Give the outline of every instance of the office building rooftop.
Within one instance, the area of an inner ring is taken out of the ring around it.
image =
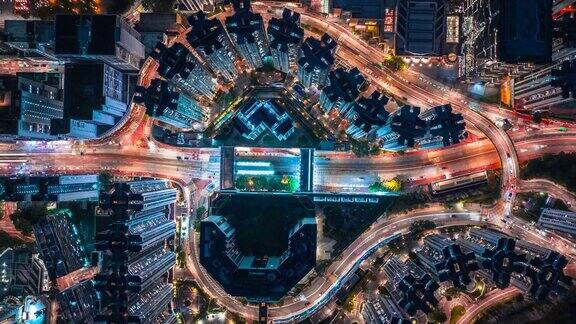
[[[439,56],[443,54],[443,50],[445,39],[446,19],[447,7],[446,0],[400,0],[398,4],[397,15],[396,42],[396,52],[398,55],[417,56]]]
[[[551,62],[552,58],[552,1],[530,0],[507,0],[503,1],[499,1],[501,13],[499,31],[497,35],[499,39],[498,50],[499,59],[504,62],[509,63],[519,63],[524,62],[538,64],[543,64]]]

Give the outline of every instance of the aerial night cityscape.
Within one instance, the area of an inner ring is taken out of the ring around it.
[[[211,323],[479,324],[576,323],[576,11],[575,0],[0,0],[0,324]]]

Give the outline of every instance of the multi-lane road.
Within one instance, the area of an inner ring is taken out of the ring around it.
[[[337,53],[340,59],[360,68],[373,84],[399,97],[406,97],[409,103],[426,108],[450,102],[456,111],[462,113],[470,127],[479,132],[480,139],[444,149],[358,159],[347,153],[317,153],[315,168],[316,186],[320,188],[365,188],[376,179],[400,175],[424,182],[480,169],[503,168],[505,194],[517,186],[522,190],[547,190],[562,199],[575,198],[557,185],[541,181],[517,181],[519,173],[519,162],[551,152],[573,151],[576,143],[576,135],[572,124],[568,133],[558,133],[558,123],[548,123],[528,131],[521,129],[507,133],[493,123],[496,119],[505,117],[514,122],[524,124],[518,115],[489,104],[475,103],[476,110],[470,109],[470,99],[455,91],[439,86],[430,86],[434,81],[410,73],[396,73],[380,65],[386,55],[357,38],[341,25],[328,22],[324,17],[298,8],[304,24],[329,33],[338,41],[340,48]],[[107,170],[118,175],[149,176],[170,179],[187,189],[199,180],[218,180],[218,167],[210,158],[220,155],[217,149],[198,149],[170,147],[149,139],[151,122],[145,117],[143,107],[132,104],[130,113],[102,139],[81,142],[64,141],[47,144],[23,142],[0,145],[0,174],[57,174],[97,172]],[[270,307],[270,317],[278,321],[286,321],[304,317],[312,313],[332,296],[341,282],[372,249],[393,233],[404,232],[414,219],[431,219],[442,225],[472,224],[482,222],[479,212],[461,213],[454,217],[437,210],[388,219],[381,219],[346,249],[341,256],[330,265],[325,276],[319,277],[299,296],[287,299],[282,306]],[[239,300],[228,295],[210,276],[199,263],[197,255],[196,233],[192,231],[187,237],[190,243],[186,245],[189,270],[208,293],[228,309],[243,314],[250,320],[256,317],[256,307],[241,304]],[[156,75],[154,62],[148,58],[142,69],[139,84],[147,85]],[[268,2],[264,5],[254,4],[255,11],[260,11],[265,17],[286,4]],[[515,225],[523,236],[533,240],[542,239],[521,225]],[[292,168],[293,163],[279,164],[280,168]],[[190,155],[197,155],[198,159],[189,159]],[[189,206],[195,203],[188,201]]]

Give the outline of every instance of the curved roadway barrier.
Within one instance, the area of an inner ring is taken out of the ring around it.
[[[131,135],[142,123],[144,112],[141,107],[131,103],[129,112],[113,130],[103,138],[82,143],[88,148],[85,155],[78,155],[75,150],[44,152],[31,152],[26,148],[16,151],[36,160],[29,166],[29,170],[51,174],[93,172],[99,172],[104,164],[111,170],[115,167],[121,175],[135,175],[159,177],[173,180],[186,187],[194,179],[203,178],[207,173],[206,161],[176,161],[176,156],[192,149],[160,147],[161,152],[145,149],[129,149],[108,143],[122,136]],[[327,23],[324,17],[298,10],[302,15],[303,21],[319,26],[337,38],[343,50],[339,50],[340,57],[351,62],[356,62],[363,72],[368,74],[374,83],[398,95],[408,97],[410,101],[424,107],[439,104],[450,103],[456,111],[461,112],[467,121],[482,132],[489,138],[496,150],[504,172],[504,182],[507,188],[515,183],[519,173],[517,152],[508,134],[494,125],[488,118],[466,106],[460,94],[439,94],[412,83],[392,71],[377,64],[383,61],[384,53],[358,39],[342,26]],[[413,219],[428,218],[439,220],[448,224],[468,224],[481,221],[478,213],[464,213],[455,218],[440,214],[409,216],[396,220],[384,220],[373,224],[369,231],[352,243],[350,247],[343,252],[341,259],[333,262],[328,268],[331,278],[325,278],[307,298],[308,302],[296,300],[286,305],[270,308],[271,317],[279,321],[292,321],[309,315],[329,299],[348,275],[372,252],[387,241],[394,234],[405,232]],[[224,306],[252,318],[256,316],[255,306],[243,306],[237,299],[227,295],[209,275],[205,273],[195,256],[195,244],[188,254],[190,271],[199,277],[204,288],[224,302]],[[143,67],[139,84],[147,84],[155,74],[154,64],[149,58]],[[494,111],[495,107],[491,105],[481,104],[484,109]],[[0,157],[0,162],[4,159],[10,159],[9,155]],[[266,11],[272,7],[268,4],[262,10]],[[388,162],[393,169],[399,166]],[[280,8],[286,5],[282,3],[275,7]],[[547,130],[543,132],[542,136],[548,136]],[[414,165],[415,171],[422,165]],[[528,137],[527,142],[536,140]],[[190,243],[194,244],[194,234]],[[522,140],[517,145],[522,146]]]
[[[557,198],[562,200],[567,203],[572,211],[576,211],[576,194],[568,190],[564,187],[549,180],[545,179],[532,179],[528,180],[520,180],[518,183],[518,188],[520,192],[545,192]]]
[[[287,300],[282,306],[269,306],[269,318],[275,322],[295,322],[309,316],[319,309],[334,296],[349,275],[355,271],[362,261],[369,257],[372,253],[398,235],[408,231],[408,227],[414,220],[423,219],[431,220],[437,223],[439,227],[452,226],[468,224],[482,224],[480,212],[452,213],[437,212],[423,215],[402,215],[396,218],[388,219],[381,219],[371,226],[369,230],[363,234],[344,251],[339,258],[330,264],[326,271],[326,276],[318,276],[302,294],[296,299]],[[221,286],[210,277],[198,261],[196,256],[192,257],[196,253],[195,235],[193,235],[187,247],[189,251],[189,270],[199,278],[204,278],[205,288],[210,296],[216,296],[223,306],[241,314],[248,319],[255,319],[257,315],[257,307],[249,305],[243,305],[235,298],[226,293]]]
[[[493,294],[488,295],[478,303],[473,305],[466,309],[466,313],[459,319],[457,323],[466,324],[470,323],[478,316],[484,311],[493,306],[520,293],[518,289],[514,287],[510,287],[500,290],[492,290]]]

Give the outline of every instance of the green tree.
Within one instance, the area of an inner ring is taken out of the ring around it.
[[[99,174],[98,180],[100,184],[100,188],[105,191],[107,191],[111,189],[112,185],[112,180],[111,182],[112,176],[110,172],[108,172],[104,171]]]
[[[114,0],[109,3],[106,9],[107,13],[112,14],[121,15],[127,12],[134,3],[134,0]]]
[[[445,313],[437,309],[435,309],[430,315],[430,319],[435,322],[439,323],[443,323],[447,321],[447,317]]]
[[[364,157],[369,155],[370,153],[370,146],[368,142],[364,140],[360,141],[356,141],[351,144],[351,148],[352,152],[357,156],[355,157]]]
[[[409,230],[412,237],[415,240],[419,239],[423,234],[425,231],[430,230],[436,228],[436,224],[432,221],[428,220],[418,220],[414,222],[409,226]]]
[[[17,238],[11,237],[9,234],[2,230],[0,230],[0,251],[4,251],[7,248],[11,247],[13,248],[19,246],[28,246],[28,243]]]
[[[145,8],[143,9],[154,12],[171,12],[173,11],[176,0],[143,0],[141,5]]]
[[[405,62],[403,58],[393,55],[389,54],[385,59],[384,63],[389,67],[394,70],[397,71],[402,71],[406,70],[408,66],[406,62]]]
[[[373,145],[370,149],[370,155],[372,155],[376,156],[380,154],[381,152],[381,150],[379,146],[377,145]]]
[[[205,214],[206,210],[207,209],[203,206],[199,206],[196,211],[196,217],[199,219],[201,219],[204,214]]]
[[[25,235],[31,235],[33,230],[33,225],[37,223],[46,213],[46,206],[45,202],[40,204],[33,204],[32,206],[19,210],[15,211],[10,217],[16,229],[20,231]]]

